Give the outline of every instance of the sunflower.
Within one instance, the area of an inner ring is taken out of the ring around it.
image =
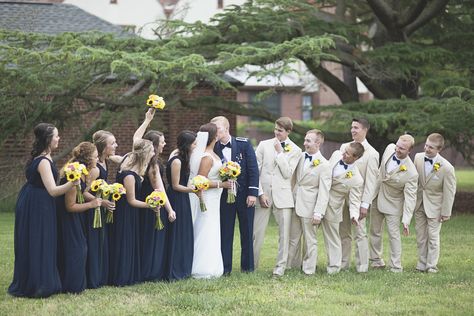
[[[114,193],[112,196],[112,198],[114,201],[118,201],[121,197],[122,196],[118,193]]]

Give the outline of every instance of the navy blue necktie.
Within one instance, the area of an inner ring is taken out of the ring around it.
[[[431,164],[433,164],[433,160],[429,158],[425,157],[424,156],[424,161],[427,162],[427,161]]]
[[[392,160],[393,160],[399,165],[400,164],[400,160],[395,157],[395,155],[392,156]]]
[[[348,167],[348,166],[349,165],[345,164],[341,159],[339,162],[339,164],[343,166],[346,171]]]
[[[310,163],[312,160],[312,156],[307,153],[305,153],[305,159],[309,159]]]
[[[284,150],[286,144],[284,143],[286,142],[281,142],[281,145]]]

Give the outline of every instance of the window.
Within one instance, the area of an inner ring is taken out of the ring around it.
[[[223,9],[224,5],[224,0],[217,0],[217,8],[219,9]]]
[[[258,104],[262,105],[266,108],[265,109],[279,117],[280,115],[281,117],[281,94],[278,92],[270,95],[264,99],[262,100],[256,101],[256,98],[257,94],[261,91],[251,91],[253,92],[249,92],[249,102]],[[250,117],[251,122],[252,121],[260,121],[263,119],[256,117]]]
[[[312,119],[312,95],[303,95],[302,102],[302,119],[303,121],[307,121]]]

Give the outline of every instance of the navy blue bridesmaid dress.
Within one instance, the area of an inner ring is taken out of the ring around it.
[[[111,285],[120,286],[131,285],[140,281],[141,277],[140,266],[139,212],[142,212],[143,210],[130,206],[127,200],[126,195],[122,195],[122,198],[116,202],[116,208],[114,212],[114,219],[109,228],[109,279]],[[134,171],[123,171],[116,174],[117,182],[123,184],[125,176],[132,175],[135,179],[135,193],[140,192],[141,186],[141,178]]]
[[[88,210],[86,216],[86,225],[85,230],[88,249],[86,266],[87,284],[87,288],[98,288],[107,284],[108,280],[109,267],[108,230],[110,224],[105,223],[107,210],[105,208],[101,208],[102,228],[93,228],[95,209]],[[97,164],[99,171],[99,175],[97,179],[102,179],[107,182],[108,172],[102,165]]]
[[[189,193],[175,191],[172,187],[171,182],[171,163],[180,157],[174,156],[167,163],[166,175],[169,186],[167,190],[167,195],[172,206],[176,214],[176,220],[171,223],[167,220],[168,225],[166,237],[167,258],[165,274],[165,279],[169,281],[183,279],[191,276],[193,258],[194,246],[193,227],[190,202],[189,197]],[[187,186],[189,175],[189,171],[182,164],[179,183],[184,186]]]
[[[79,293],[86,289],[86,271],[87,249],[87,243],[85,235],[85,213],[81,212],[67,212],[65,205],[65,194],[56,199],[58,219],[58,267],[62,285],[62,291],[68,293]],[[81,191],[84,191],[86,185],[81,179]],[[66,178],[61,178],[60,184],[66,183]]]
[[[58,178],[58,172],[54,163],[45,157],[36,157],[26,169],[27,182],[22,188],[18,196],[15,212],[14,248],[15,257],[13,280],[7,291],[13,296],[37,298],[49,296],[61,292],[61,283],[57,267],[57,223],[55,198],[50,195],[45,188],[40,175],[37,169],[40,162],[45,159],[50,162],[54,178]]]
[[[160,215],[164,228],[161,230],[155,230],[156,217],[155,212],[150,209],[145,209],[140,212],[140,217],[141,259],[141,274],[142,281],[157,281],[162,280],[164,276],[165,254],[165,244],[166,230],[168,225],[167,218],[167,211],[163,206],[160,211]],[[148,169],[147,171],[142,186],[139,199],[144,202],[146,198],[154,190],[148,177]],[[163,166],[158,164],[162,178],[163,176]]]

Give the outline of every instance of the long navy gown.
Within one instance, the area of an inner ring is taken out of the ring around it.
[[[87,249],[87,243],[84,230],[85,220],[84,213],[80,212],[67,212],[65,205],[65,194],[56,199],[58,222],[58,267],[62,285],[62,291],[68,293],[79,293],[86,289],[86,271]],[[81,191],[83,192],[86,186],[85,182],[81,181]],[[61,178],[60,184],[66,183],[66,178]]]
[[[161,231],[155,229],[156,216],[154,211],[150,209],[143,210],[140,212],[141,264],[141,274],[142,281],[155,281],[162,280],[164,276],[164,268],[166,255],[165,250],[165,244],[166,230],[168,225],[167,218],[167,213],[163,206],[160,212],[160,216],[164,227]],[[148,169],[147,171],[142,186],[139,199],[144,202],[146,198],[154,190],[148,177]],[[163,166],[158,164],[162,178],[163,178]]]
[[[178,192],[173,189],[171,183],[171,165],[172,161],[180,158],[176,156],[170,159],[167,164],[166,174],[169,185],[167,193],[170,203],[176,213],[176,220],[170,224],[167,220],[168,226],[166,237],[167,257],[165,275],[165,279],[169,281],[183,279],[191,276],[194,247],[193,228],[190,202],[189,197],[189,193]],[[180,175],[180,179],[179,183],[184,186],[187,186],[189,172],[182,164]]]
[[[114,220],[109,229],[109,251],[110,255],[109,260],[109,281],[111,285],[122,286],[131,285],[140,281],[141,274],[140,271],[139,214],[143,210],[130,206],[124,194],[121,199],[116,202],[116,208],[114,212]],[[117,182],[123,184],[125,176],[132,175],[135,179],[135,192],[140,192],[141,186],[141,178],[134,171],[123,171],[116,174]]]
[[[108,278],[109,266],[108,232],[109,224],[105,224],[107,210],[101,207],[102,228],[93,228],[95,209],[88,210],[86,214],[86,225],[85,230],[88,248],[86,268],[87,280],[87,288],[97,288],[107,284]],[[108,171],[98,163],[99,175],[97,179],[102,179],[107,182],[108,175]]]
[[[15,257],[13,280],[7,291],[12,295],[22,297],[46,297],[61,292],[61,284],[57,264],[57,223],[55,198],[50,195],[45,188],[40,175],[37,169],[39,164],[44,158],[50,162],[54,178],[58,178],[58,172],[54,163],[45,157],[36,157],[26,169],[27,182],[22,188],[18,196],[15,212],[14,248]]]

